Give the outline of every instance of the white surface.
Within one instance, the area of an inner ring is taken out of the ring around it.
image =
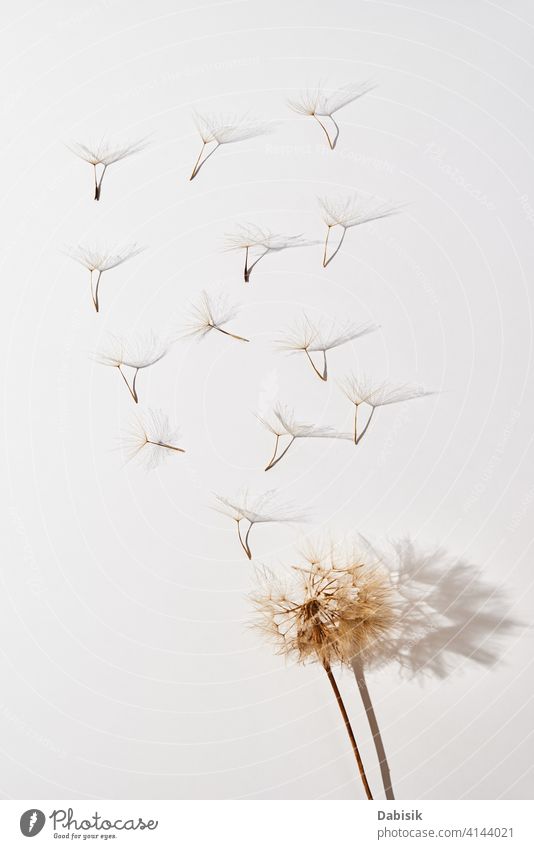
[[[482,567],[489,581],[505,585],[524,620],[532,609],[532,503],[531,302],[534,212],[531,144],[534,13],[527,2],[306,2],[101,2],[88,5],[58,1],[3,5],[2,307],[0,311],[7,469],[0,618],[2,794],[6,797],[189,798],[353,798],[362,795],[343,727],[321,670],[284,665],[248,626],[252,568],[241,555],[231,521],[211,510],[212,492],[273,488],[313,516],[305,531],[361,532],[376,539],[412,535],[423,546],[438,545]],[[532,637],[525,633],[508,641],[502,665],[489,670],[458,661],[458,672],[443,681],[405,682],[391,669],[370,679],[399,798],[527,798],[532,795],[531,687]],[[299,418],[350,429],[351,412],[332,379],[323,386],[302,359],[274,351],[271,340],[302,310],[381,323],[382,330],[330,355],[332,378],[359,363],[367,373],[445,390],[436,397],[382,410],[357,452],[348,443],[316,440],[298,445],[267,475],[263,470],[272,442],[253,416],[279,398],[293,406]],[[181,343],[139,380],[141,399],[170,413],[180,425],[185,453],[153,473],[123,464],[116,443],[134,408],[117,375],[90,360],[106,332],[174,328],[199,290],[220,285],[243,306],[234,328],[254,339],[248,348],[213,334],[199,344]],[[359,190],[408,205],[402,215],[348,233],[343,249],[325,272],[319,246],[268,257],[243,286],[240,255],[222,252],[224,234],[242,220],[320,240],[324,231],[315,197]],[[339,113],[341,136],[335,153],[328,150],[318,125],[287,110],[285,98],[321,80],[335,86],[372,77],[380,86]],[[272,134],[218,150],[192,183],[187,181],[200,145],[190,116],[193,109],[244,113],[280,123]],[[149,249],[103,277],[100,315],[93,313],[85,271],[61,253],[64,246],[101,240],[113,245],[136,240]],[[147,151],[108,169],[99,205],[91,199],[91,168],[68,152],[64,143],[101,138],[132,140],[149,133],[153,140]],[[256,529],[255,554],[268,564],[287,563],[295,554],[299,530],[283,526]],[[374,785],[379,781],[350,673],[340,676]]]

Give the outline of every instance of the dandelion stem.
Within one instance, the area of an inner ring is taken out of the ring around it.
[[[126,377],[122,371],[121,365],[118,365],[117,367],[121,376],[125,383],[135,403],[138,403],[138,398],[137,393],[135,387],[135,383],[137,375],[139,369],[136,369],[135,372],[133,382],[131,386]]]
[[[138,402],[138,397],[136,389],[136,380],[138,375],[139,369],[140,368],[136,368],[135,370],[133,379],[132,384],[132,394],[134,399],[137,404]]]
[[[358,660],[354,659],[352,665],[358,687],[366,713],[367,718],[372,735],[375,748],[379,763],[382,780],[386,799],[390,800],[394,800],[395,798],[392,786],[390,770],[382,737],[368,688],[362,663]]]
[[[251,265],[246,267],[245,283],[250,280],[250,276],[253,269],[264,256],[269,252],[269,248],[266,248],[263,253],[254,260]],[[248,252],[248,247],[247,250]]]
[[[195,163],[192,173],[190,177],[190,181],[193,180],[196,175],[197,174],[199,169],[198,170],[199,163],[203,154],[206,144],[204,141],[199,155]]]
[[[338,226],[336,225],[327,225],[328,229],[326,238],[323,259],[323,267],[327,267],[330,263],[335,257],[339,251],[342,245],[347,231],[347,227],[342,224],[340,224],[343,230],[341,238],[337,246],[328,259],[327,258],[327,249],[330,232],[333,226]]]
[[[326,381],[327,379],[327,364],[326,351],[323,351],[323,371],[322,373],[318,370],[313,361],[307,349],[305,347],[304,351],[316,374],[321,380]]]
[[[205,163],[215,151],[221,143],[217,142],[214,148],[207,154],[203,160],[202,159],[205,149],[208,143],[203,141],[202,147],[199,155],[196,162],[191,175],[189,179],[190,181],[194,179],[202,167]]]
[[[271,460],[265,468],[265,472],[269,470],[277,464],[284,456],[292,445],[296,438],[294,435],[286,447],[277,459]],[[277,445],[279,438],[277,435]],[[276,455],[276,450],[275,453]]]
[[[93,270],[97,269],[91,269],[90,272],[91,290],[91,294],[94,306],[97,313],[99,312],[99,302],[98,293],[100,281],[103,271],[99,270],[95,288],[93,289]]]
[[[330,232],[332,225],[327,225],[327,233],[324,246],[323,261],[323,267],[326,267],[327,263],[327,253],[328,243]]]
[[[374,412],[376,408],[373,406],[370,414],[366,424],[361,433],[357,438],[355,441],[356,446],[361,440],[364,436],[371,422]]]
[[[358,408],[359,404],[355,404],[354,421],[354,444],[356,445],[358,444],[357,431],[357,426]]]
[[[249,246],[246,246],[245,258],[244,271],[244,279],[245,283],[249,282],[250,276],[250,271],[248,267]]]
[[[237,340],[246,342],[250,342],[250,340],[244,337],[229,332],[216,325],[212,325],[213,328],[226,335]]]
[[[147,439],[147,443],[151,444],[181,453],[185,453],[185,449],[182,449],[164,442]]]
[[[272,462],[276,456],[278,448],[280,438],[280,434],[276,434],[275,447],[273,454],[268,464],[267,469],[271,467],[270,466]]]
[[[253,559],[252,558],[251,550],[248,543],[248,539],[253,523],[250,523],[249,527],[244,540],[241,535],[240,524],[241,519],[236,519],[237,524],[239,541],[249,560]]]
[[[327,138],[330,149],[333,150],[335,148],[339,134],[339,128],[337,124],[331,115],[325,117],[329,117],[335,125],[337,131],[335,135],[332,140],[326,127],[315,113],[313,116],[319,124],[323,130]]]
[[[98,167],[94,163],[94,175],[95,189],[94,200],[99,201],[100,199],[102,183],[106,170],[107,166],[105,164],[103,167],[102,173],[99,180],[97,178],[97,172],[96,168]]]
[[[357,763],[361,779],[365,789],[368,801],[373,799],[370,787],[367,780],[363,763],[350,722],[341,694],[331,668],[327,661],[323,665],[335,695],[338,706],[343,718],[345,725],[353,750]]]

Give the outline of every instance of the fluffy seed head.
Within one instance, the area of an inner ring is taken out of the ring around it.
[[[345,106],[361,97],[376,87],[370,80],[362,83],[348,85],[335,90],[329,90],[319,87],[302,91],[297,98],[288,100],[289,107],[296,113],[307,116],[329,117]]]
[[[99,142],[87,145],[77,142],[68,145],[69,149],[77,156],[92,165],[102,165],[107,166],[126,158],[144,149],[148,143],[147,139],[141,139],[131,143],[119,145],[113,145],[104,139]]]
[[[337,663],[349,665],[356,656],[363,655],[392,628],[395,622],[395,598],[388,574],[381,566],[367,562],[352,550],[341,554],[332,547],[328,552],[310,553],[304,556],[304,563],[292,567],[293,579],[284,583],[267,570],[258,575],[258,588],[251,597],[257,614],[257,625],[276,645],[278,653],[292,657],[301,663],[317,661],[327,666]]]
[[[328,227],[339,225],[347,229],[393,215],[399,212],[399,208],[373,198],[364,200],[356,196],[341,199],[319,198],[319,204],[323,213],[323,219]]]

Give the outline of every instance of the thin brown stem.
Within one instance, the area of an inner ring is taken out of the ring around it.
[[[331,227],[334,225],[327,225],[327,233],[324,246],[323,261],[323,267],[326,267],[327,263],[327,255],[328,243]]]
[[[156,441],[148,439],[145,441],[150,444],[168,449],[176,452],[185,453],[185,449],[180,448],[160,441]]]
[[[269,464],[265,467],[265,471],[267,471],[274,467],[284,456],[287,452],[295,440],[297,438],[293,436],[287,446],[276,460],[271,460]]]
[[[341,248],[347,231],[347,227],[342,224],[337,225],[327,225],[328,229],[327,236],[325,242],[325,246],[323,260],[323,267],[327,267],[330,263],[335,257]],[[341,238],[337,246],[330,256],[327,259],[327,252],[328,240],[330,233],[330,231],[334,226],[338,226],[342,227],[343,231]]]
[[[133,381],[131,386],[122,370],[120,363],[117,367],[121,376],[125,383],[135,403],[138,403],[138,398],[135,386],[136,379],[139,369],[136,369]]]
[[[229,332],[216,325],[212,325],[213,328],[226,335],[237,340],[246,342],[250,342],[250,340],[244,337]]]
[[[304,351],[315,372],[319,378],[323,381],[327,381],[327,364],[326,351],[323,351],[323,371],[322,373],[318,370],[313,361],[307,349],[305,347]]]
[[[245,283],[249,282],[250,276],[250,269],[248,268],[249,246],[246,246],[245,253],[244,275],[244,279]]]
[[[94,175],[95,187],[94,200],[98,201],[100,200],[102,183],[106,170],[107,166],[105,164],[103,167],[102,173],[99,180],[97,178],[96,164],[94,164]]]
[[[193,170],[189,179],[190,181],[194,179],[200,170],[207,161],[213,154],[218,147],[219,146],[219,142],[216,143],[214,148],[207,154],[203,160],[202,159],[204,152],[206,147],[209,142],[203,141],[202,147],[199,155],[195,163]]]
[[[332,141],[327,129],[318,116],[315,113],[313,116],[319,124],[323,130],[327,138],[330,149],[334,150],[337,140],[339,133],[339,129],[334,120],[334,123],[337,129],[337,132]]]
[[[370,424],[373,417],[374,412],[376,408],[373,406],[370,414],[366,424],[360,435],[358,437],[355,443],[357,446],[361,440],[364,436]]]
[[[99,312],[99,299],[98,295],[100,280],[103,272],[99,269],[95,287],[93,291],[93,271],[97,269],[90,269],[91,290],[91,294],[94,306],[97,313]]]
[[[366,775],[363,763],[343,700],[331,668],[326,661],[323,665],[335,695],[338,706],[343,718],[344,722],[352,747],[359,771],[360,776],[365,789],[368,800],[373,800],[372,793]]]
[[[280,434],[276,434],[275,444],[275,448],[272,457],[271,457],[267,466],[267,470],[270,466],[272,462],[276,456],[278,448],[280,438]]]
[[[248,558],[250,560],[252,559],[252,555],[251,550],[248,543],[248,539],[252,526],[251,522],[247,532],[244,541],[241,534],[240,524],[241,518],[236,520],[238,531],[238,535],[240,543]]]
[[[329,116],[336,129],[336,134],[333,140],[332,150],[333,149],[335,149],[337,142],[339,137],[340,129],[335,120],[333,116],[334,115]]]
[[[359,404],[355,404],[354,421],[354,444],[356,445],[358,444],[357,431],[357,426],[358,408]]]
[[[386,799],[390,800],[394,800],[395,798],[392,786],[391,775],[384,745],[377,719],[367,685],[363,665],[360,660],[355,659],[353,662],[353,669],[360,694],[365,710],[379,763],[382,780]]]
[[[266,256],[270,249],[266,248],[263,253],[262,253],[253,261],[251,265],[248,266],[247,273],[247,282],[250,278],[251,272],[261,259],[262,259]]]

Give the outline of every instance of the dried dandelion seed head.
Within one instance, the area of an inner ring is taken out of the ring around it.
[[[302,321],[284,334],[278,341],[279,347],[290,352],[308,351],[313,352],[324,352],[345,344],[379,329],[379,325],[370,323],[359,325],[348,322],[342,325],[333,321],[329,324],[323,321],[312,322],[305,314]]]
[[[120,249],[107,249],[80,245],[80,246],[68,249],[64,252],[69,256],[91,272],[95,271],[102,272],[112,269],[120,265],[141,253],[145,249],[133,243]]]
[[[435,391],[428,391],[421,387],[405,384],[395,386],[385,382],[379,383],[364,376],[349,375],[339,384],[345,396],[354,404],[358,405],[364,403],[372,407],[380,407],[424,397],[435,394]]]
[[[350,84],[333,91],[320,87],[302,91],[297,98],[288,100],[289,107],[295,112],[302,115],[312,117],[316,115],[323,117],[330,117],[345,106],[358,99],[375,88],[375,84],[367,80],[358,84]]]
[[[237,525],[237,531],[240,544],[249,560],[253,558],[249,540],[253,527],[258,524],[279,524],[305,521],[305,516],[292,505],[279,503],[275,491],[269,491],[261,495],[252,496],[245,490],[234,498],[229,498],[222,496],[215,495],[218,503],[215,509],[234,520]],[[241,522],[248,522],[248,528],[243,536]]]
[[[137,370],[147,368],[162,359],[168,353],[169,343],[160,339],[153,332],[128,339],[124,339],[113,335],[109,336],[107,344],[95,354],[96,359],[100,364],[115,367],[128,366]]]
[[[213,508],[237,521],[245,520],[253,524],[278,523],[288,523],[305,521],[305,514],[300,511],[292,504],[279,502],[277,491],[270,490],[262,494],[251,494],[246,489],[233,498],[215,495],[218,505]]]
[[[104,140],[95,145],[86,145],[79,143],[74,143],[68,146],[71,151],[77,156],[88,163],[93,167],[94,175],[94,200],[100,201],[103,180],[107,169],[112,164],[122,160],[140,151],[145,148],[148,142],[146,138],[129,144],[113,146]]]
[[[227,234],[226,239],[227,250],[245,250],[244,278],[245,282],[249,281],[252,270],[266,255],[272,252],[279,252],[292,248],[305,247],[314,244],[314,242],[303,238],[301,234],[290,236],[282,236],[260,228],[252,224],[246,224],[237,229],[233,234]]]
[[[148,138],[144,138],[131,143],[114,146],[104,139],[97,143],[86,145],[75,141],[67,146],[76,156],[94,166],[99,165],[108,166],[124,159],[141,151],[148,145]]]
[[[303,565],[293,566],[293,582],[283,582],[267,570],[260,574],[258,590],[251,597],[258,616],[257,625],[269,638],[273,639],[280,654],[293,657],[301,663],[318,661],[327,668],[336,663],[350,665],[354,658],[365,653],[392,628],[396,620],[395,597],[387,571],[377,565],[370,565],[352,551],[342,556],[333,548],[326,558],[322,552],[308,555]]]
[[[130,428],[124,435],[121,441],[121,446],[128,462],[137,461],[151,471],[170,458],[172,454],[183,453],[184,449],[178,447],[177,442],[179,435],[179,431],[170,421],[168,417],[163,411],[149,409],[133,419]]]
[[[225,115],[202,114],[195,112],[193,117],[198,131],[204,144],[215,142],[220,145],[238,142],[259,136],[269,132],[271,125],[250,118],[246,115],[240,116],[235,114]]]
[[[396,214],[400,211],[400,207],[391,205],[373,198],[361,201],[356,194],[355,196],[343,199],[319,198],[318,201],[323,213],[324,222],[329,228],[337,226],[347,229]]]
[[[273,420],[270,422],[260,418],[262,422],[272,433],[276,434],[278,430],[282,429],[284,433],[294,438],[321,438],[352,439],[352,435],[348,433],[342,433],[329,426],[323,426],[312,424],[305,424],[296,420],[292,411],[288,407],[278,404],[273,409]]]
[[[236,317],[239,311],[239,306],[230,304],[222,294],[216,297],[204,291],[201,294],[199,303],[192,305],[190,321],[186,329],[185,336],[195,336],[202,339],[213,330],[217,330],[233,338],[245,341],[244,337],[240,337],[223,329],[225,325]]]
[[[284,236],[261,228],[253,224],[243,224],[238,227],[234,233],[226,235],[226,240],[227,250],[235,250],[248,249],[256,247],[272,251],[280,251],[294,247],[305,247],[313,243],[303,238],[302,234],[290,236]]]

